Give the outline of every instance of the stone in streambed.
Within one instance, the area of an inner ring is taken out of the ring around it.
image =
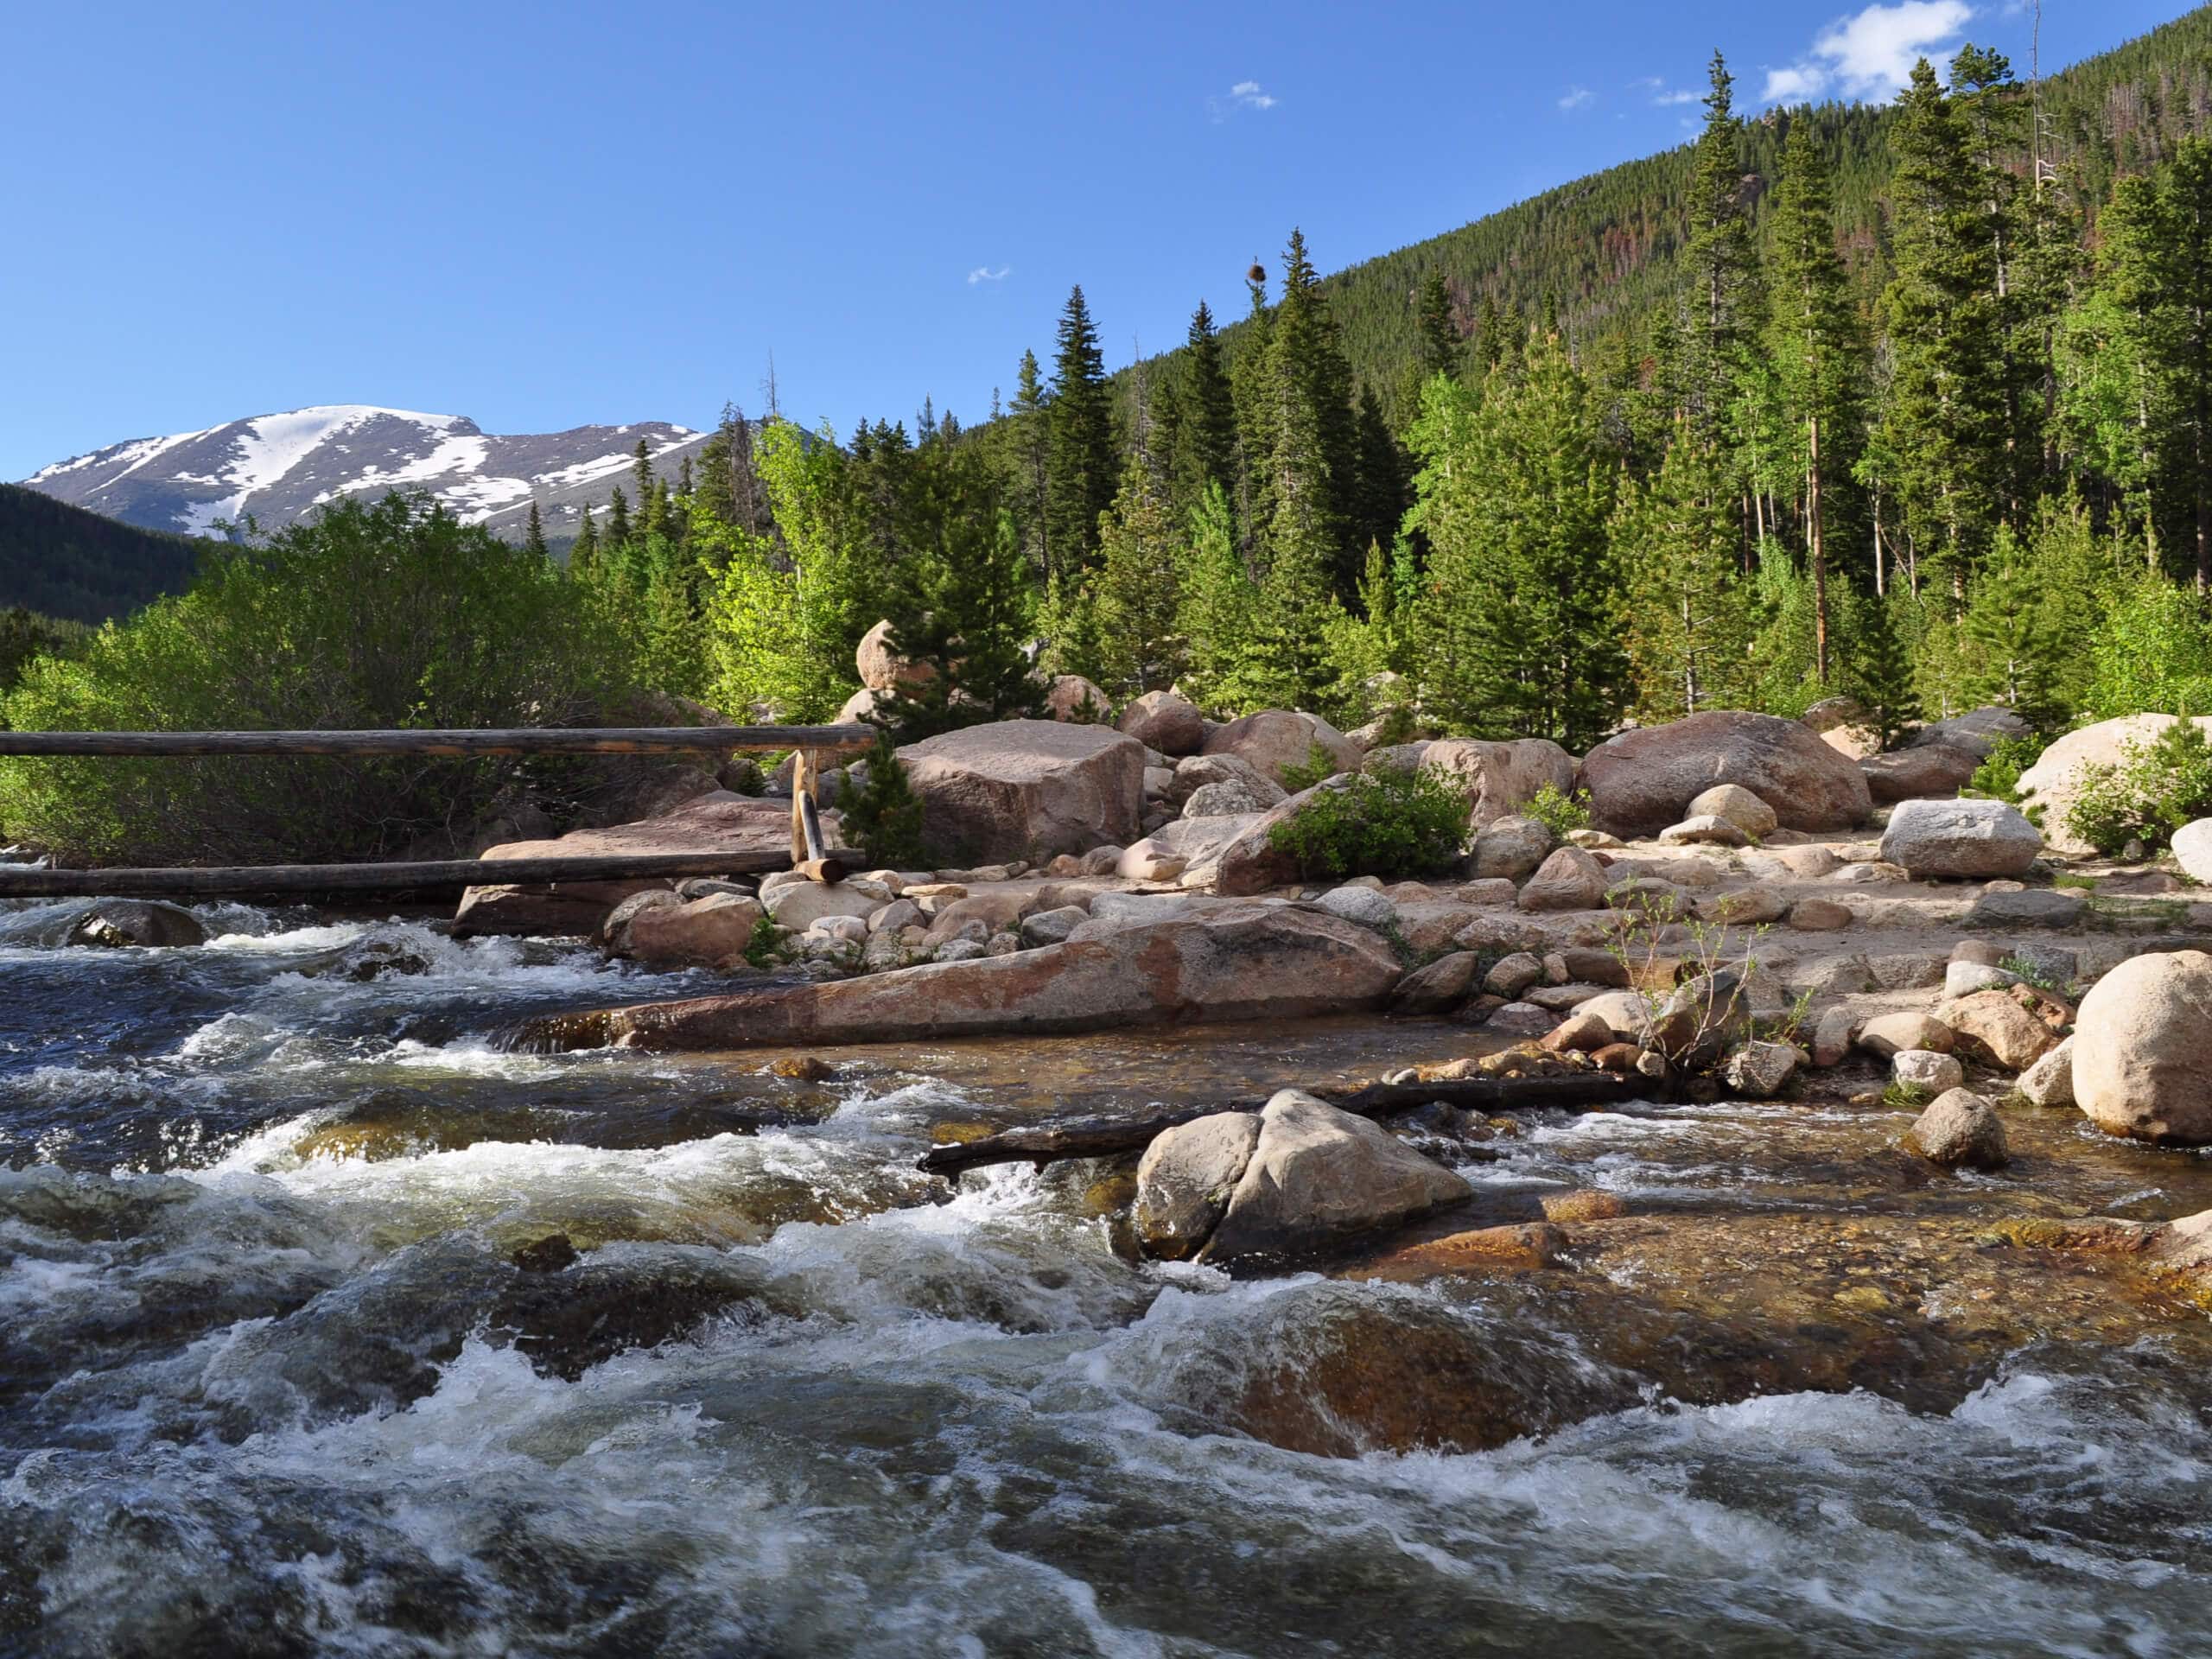
[[[1307,1254],[1382,1227],[1392,1226],[1471,1194],[1463,1179],[1407,1147],[1376,1123],[1340,1110],[1301,1090],[1286,1090],[1276,1094],[1262,1111],[1259,1135],[1221,1219],[1199,1258],[1215,1262]]]
[[[2024,1071],[2017,1081],[2015,1090],[2031,1103],[2037,1106],[2060,1108],[2076,1105],[2073,1078],[2073,1054],[2075,1038],[2071,1034]]]
[[[1480,958],[1471,951],[1453,952],[1408,975],[1392,992],[1392,1011],[1402,1014],[1415,1015],[1441,1013],[1463,1002],[1471,989],[1473,973]]]
[[[1966,1089],[1955,1086],[1931,1103],[1906,1133],[1906,1147],[1942,1167],[1986,1170],[2000,1167],[2010,1160],[2003,1123],[1989,1102]]]
[[[1152,1140],[1137,1168],[1134,1222],[1139,1245],[1147,1255],[1180,1261],[1196,1254],[1213,1235],[1259,1141],[1262,1125],[1261,1114],[1224,1111],[1172,1128]]]
[[[1891,1057],[1891,1074],[1896,1084],[1919,1089],[1932,1096],[1961,1086],[1965,1080],[1964,1068],[1954,1056],[1930,1050],[1907,1049],[1899,1051]]]

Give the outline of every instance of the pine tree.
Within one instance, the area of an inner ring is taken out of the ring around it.
[[[1328,591],[1350,593],[1357,583],[1358,552],[1351,541],[1358,464],[1358,435],[1352,405],[1350,372],[1300,232],[1294,230],[1286,250],[1282,294],[1271,317],[1266,390],[1274,441],[1268,468],[1269,518],[1261,538],[1262,571],[1286,556],[1300,563],[1317,560]]]
[[[1802,438],[1802,452],[1793,458],[1803,477],[1805,540],[1815,614],[1815,675],[1825,686],[1832,668],[1832,610],[1828,591],[1831,526],[1854,524],[1856,514],[1838,509],[1851,499],[1853,469],[1860,449],[1861,394],[1869,366],[1846,270],[1836,250],[1828,175],[1810,119],[1800,119],[1789,133],[1772,213],[1770,341],[1783,408]]]
[[[1412,436],[1422,467],[1408,527],[1424,530],[1433,547],[1427,585],[1415,608],[1414,644],[1423,707],[1452,730],[1485,737],[1546,736],[1578,750],[1602,738],[1618,719],[1626,671],[1614,606],[1616,566],[1606,532],[1617,480],[1586,385],[1557,340],[1535,342],[1523,370],[1501,365],[1478,389],[1433,380]]]
[[[1967,702],[2008,706],[2034,723],[2044,723],[2053,713],[2052,619],[2044,601],[2037,561],[2008,524],[1998,527],[1988,556],[1974,576],[1958,627],[1964,677],[1963,696]]]
[[[1684,255],[1688,291],[1680,344],[1683,361],[1679,380],[1694,436],[1707,442],[1718,439],[1739,365],[1756,326],[1758,273],[1743,198],[1742,124],[1732,111],[1732,80],[1718,50],[1709,66],[1710,90],[1704,101],[1707,117],[1694,150],[1690,192],[1690,232]]]
[[[650,500],[654,477],[653,467],[646,439],[641,435],[637,441],[632,452],[632,475],[640,511],[645,511]]]
[[[1759,622],[1757,597],[1739,569],[1737,524],[1713,448],[1692,436],[1684,423],[1656,474],[1646,485],[1628,486],[1611,520],[1611,535],[1625,582],[1625,647],[1638,718],[1649,723],[1671,720],[1706,709],[1743,706],[1748,700],[1753,641]]]
[[[1182,552],[1168,505],[1150,469],[1133,456],[1100,532],[1101,551],[1095,588],[1101,640],[1096,680],[1118,700],[1173,684],[1182,666],[1183,647],[1178,628]]]
[[[1424,276],[1417,296],[1415,367],[1422,382],[1440,373],[1457,376],[1463,350],[1453,316],[1452,298],[1441,270],[1432,266]]]
[[[1057,358],[1047,422],[1049,433],[1046,499],[1046,554],[1048,571],[1088,568],[1096,550],[1099,517],[1110,505],[1117,477],[1110,401],[1096,333],[1080,286],[1071,291],[1058,327]]]
[[[578,533],[572,544],[568,563],[568,572],[573,579],[589,580],[594,574],[598,559],[599,538],[590,508],[588,504],[583,509]]]
[[[1866,709],[1885,747],[1893,747],[1921,716],[1910,652],[1898,619],[1901,612],[1918,610],[1918,603],[1908,588],[1900,588],[1887,595],[1848,592],[1849,625],[1846,631],[1851,645],[1842,668],[1845,690]]]
[[[1013,432],[1014,474],[1010,490],[1031,565],[1040,581],[1050,575],[1052,569],[1046,552],[1046,534],[1050,445],[1049,397],[1034,352],[1025,350],[1019,364],[1016,391],[1009,411]]]
[[[611,492],[607,527],[604,541],[611,551],[626,547],[631,540],[632,530],[627,502],[620,486],[615,486]]]
[[[922,801],[912,791],[907,771],[899,758],[897,744],[889,730],[879,730],[874,743],[864,758],[846,771],[836,801],[844,836],[877,868],[909,868],[925,864]]]
[[[1202,300],[1191,319],[1182,386],[1177,399],[1181,416],[1179,436],[1170,465],[1175,499],[1191,507],[1203,498],[1209,483],[1217,483],[1226,491],[1234,487],[1236,470],[1236,418],[1234,394],[1224,365],[1218,335],[1209,308]]]
[[[1991,370],[1999,360],[1992,241],[1967,130],[1924,58],[1900,97],[1892,140],[1897,163],[1892,180],[1893,276],[1881,302],[1894,367],[1878,445],[1894,471],[1893,486],[1923,567],[1932,567],[1948,581],[1955,603],[1963,597],[1967,572],[1986,545],[1995,515],[2004,442],[2002,405]]]
[[[1362,387],[1355,413],[1356,454],[1346,515],[1346,533],[1354,543],[1373,550],[1393,543],[1406,509],[1409,467],[1408,459],[1393,434],[1372,387]]]
[[[542,559],[550,559],[550,550],[543,532],[540,511],[537,499],[533,496],[527,518],[524,545],[525,550]]]
[[[1187,644],[1186,682],[1192,696],[1204,706],[1243,714],[1266,706],[1257,677],[1250,673],[1262,651],[1255,626],[1260,598],[1236,542],[1233,515],[1227,493],[1217,484],[1210,485],[1190,517],[1179,588],[1178,632]]]
[[[1270,464],[1275,448],[1276,401],[1274,387],[1272,337],[1274,311],[1268,298],[1266,267],[1255,260],[1246,273],[1249,309],[1230,376],[1236,416],[1239,454],[1238,485],[1233,502],[1240,545],[1249,567],[1256,561],[1261,532],[1274,513]]]

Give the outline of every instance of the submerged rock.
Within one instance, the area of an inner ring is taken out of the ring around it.
[[[68,946],[105,948],[134,947],[192,947],[207,943],[207,930],[191,912],[180,906],[159,901],[109,899],[99,900],[73,922],[62,943]]]

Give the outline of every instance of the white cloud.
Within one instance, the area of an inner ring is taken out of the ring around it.
[[[1875,3],[1832,23],[1815,38],[1809,54],[1787,67],[1769,68],[1761,101],[1768,104],[1808,98],[1832,92],[1864,101],[1886,99],[1905,85],[1916,60],[1923,56],[1940,57],[1976,12],[1965,0],[1897,0],[1896,4]]]
[[[965,280],[969,286],[983,283],[996,283],[1005,280],[1010,274],[1010,265],[1003,265],[994,269],[986,265],[974,268],[968,273]]]
[[[1650,100],[1655,105],[1664,107],[1688,105],[1698,101],[1702,95],[1693,89],[1672,89],[1656,92]]]
[[[1573,87],[1557,100],[1558,107],[1563,111],[1569,111],[1586,105],[1592,101],[1593,95],[1587,88],[1577,86]]]
[[[1230,99],[1239,106],[1259,110],[1272,108],[1277,101],[1274,97],[1264,92],[1258,82],[1248,79],[1236,83],[1230,90]]]

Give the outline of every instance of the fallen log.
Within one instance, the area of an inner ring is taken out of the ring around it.
[[[1223,1111],[1258,1111],[1265,1101],[1248,1098],[1162,1109],[1139,1118],[1097,1116],[1060,1120],[930,1148],[916,1162],[922,1173],[952,1178],[969,1169],[1007,1163],[1046,1164],[1070,1159],[1109,1156],[1141,1149],[1165,1130]],[[1354,1090],[1313,1090],[1318,1096],[1341,1110],[1374,1119],[1438,1102],[1464,1109],[1503,1111],[1622,1104],[1649,1096],[1653,1086],[1648,1079],[1596,1072],[1569,1077],[1465,1078],[1405,1084],[1374,1084]]]
[[[78,870],[0,864],[0,899],[38,897],[202,897],[450,890],[472,887],[766,874],[787,868],[788,859],[781,849],[629,855],[587,855],[402,862],[250,867],[122,868]]]

